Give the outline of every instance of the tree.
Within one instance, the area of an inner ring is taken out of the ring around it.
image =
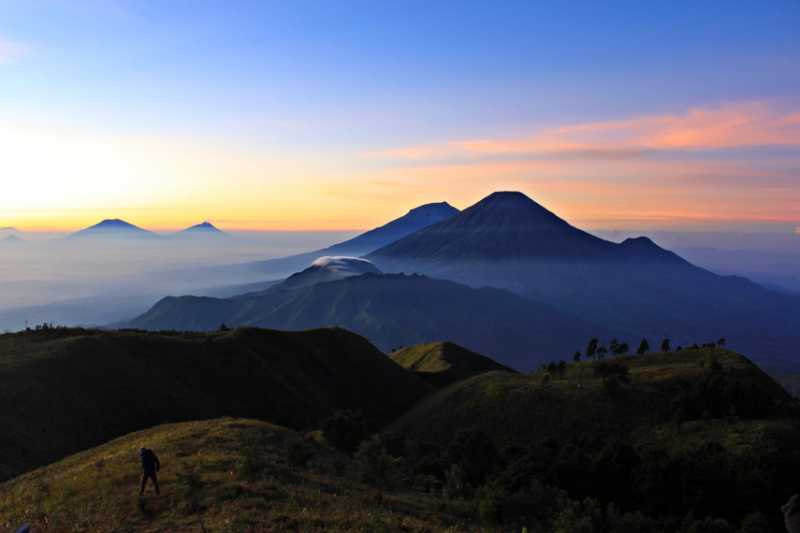
[[[661,351],[666,353],[670,351],[671,346],[670,345],[670,339],[666,338],[662,340],[661,345]]]
[[[649,343],[645,337],[641,341],[639,346],[637,350],[637,354],[639,355],[643,355],[649,351],[650,347]]]
[[[608,349],[602,346],[597,349],[597,357],[598,355],[600,359],[603,359],[608,352]]]
[[[723,336],[723,338],[721,338],[717,341],[717,345],[720,347],[724,347],[726,344],[726,340]]]
[[[561,360],[558,364],[557,368],[557,372],[559,379],[563,379],[566,373],[567,364],[565,361]]]
[[[581,353],[580,351],[576,351],[573,355],[573,360],[575,363],[579,363],[581,359]]]
[[[449,463],[459,465],[466,474],[467,479],[474,487],[482,484],[493,471],[498,459],[498,454],[493,441],[488,434],[480,430],[460,430],[448,446],[445,453]]]
[[[586,350],[586,357],[590,359],[594,358],[596,354],[598,349],[599,341],[597,338],[592,338],[589,343]]]
[[[630,349],[628,343],[624,342],[622,343],[617,343],[612,350],[612,352],[616,355],[624,355],[628,353]]]
[[[620,345],[619,341],[615,338],[613,338],[609,343],[609,351],[612,353],[617,353],[617,351]]]

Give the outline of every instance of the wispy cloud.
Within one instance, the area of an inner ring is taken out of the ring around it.
[[[4,64],[11,63],[17,60],[28,52],[30,48],[27,44],[15,41],[4,39],[0,36],[0,64]]]
[[[739,102],[711,108],[693,108],[681,114],[636,116],[619,120],[579,123],[543,129],[525,138],[481,138],[453,140],[435,144],[392,148],[368,154],[372,156],[409,161],[428,161],[448,159],[472,159],[528,157],[567,159],[628,159],[666,151],[689,151],[731,149],[766,146],[800,146],[800,112],[789,113],[778,111],[765,102]]]

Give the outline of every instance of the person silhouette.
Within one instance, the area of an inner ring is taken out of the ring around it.
[[[786,527],[788,533],[800,533],[800,495],[794,494],[790,499],[781,509],[783,513]]]
[[[160,494],[157,472],[160,470],[160,462],[156,454],[150,449],[142,447],[139,451],[139,455],[141,460],[142,472],[140,491],[140,495],[144,494],[147,481],[149,479],[151,480],[155,488],[156,494]]]

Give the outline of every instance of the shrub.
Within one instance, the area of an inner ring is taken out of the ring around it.
[[[477,492],[475,496],[475,501],[479,520],[488,524],[495,524],[501,522],[502,518],[502,509],[505,498],[505,494],[500,486],[493,484],[481,487]]]
[[[304,468],[314,455],[314,451],[311,445],[303,439],[294,439],[287,444],[286,449],[286,454],[287,462],[291,467]]]
[[[368,436],[367,425],[361,413],[347,410],[340,410],[324,421],[322,425],[325,438],[330,445],[351,455],[357,448],[360,442]]]
[[[361,443],[355,456],[360,465],[362,474],[362,479],[367,482],[383,487],[391,485],[395,478],[399,460],[389,455],[385,447],[382,437],[378,436],[373,436],[372,438]]]
[[[443,496],[448,499],[468,498],[472,491],[464,470],[459,464],[452,464],[450,468],[445,473],[445,478],[443,490]]]

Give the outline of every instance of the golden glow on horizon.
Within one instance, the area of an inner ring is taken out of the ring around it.
[[[143,227],[159,231],[177,230],[208,219],[227,230],[339,231],[373,227],[425,202],[446,201],[463,209],[494,190],[519,189],[577,225],[589,220],[587,227],[601,227],[625,221],[644,221],[664,225],[714,221],[787,222],[793,225],[800,221],[800,193],[797,186],[797,158],[774,159],[745,150],[732,159],[712,154],[699,158],[692,155],[700,150],[735,150],[766,145],[800,147],[800,113],[780,113],[763,103],[736,103],[711,109],[694,109],[680,115],[634,117],[623,120],[560,126],[523,139],[475,139],[369,152],[367,159],[356,149],[328,157],[316,156],[312,146],[303,154],[257,153],[189,139],[106,136],[0,121],[0,225],[31,231],[73,231],[107,218],[122,218]],[[669,157],[652,157],[653,152],[665,152]]]

